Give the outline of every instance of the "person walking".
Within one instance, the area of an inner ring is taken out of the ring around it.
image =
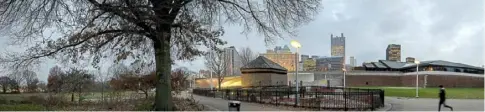
[[[452,107],[448,105],[447,105],[445,101],[446,101],[446,92],[444,87],[442,86],[444,85],[439,85],[440,89],[439,96],[439,106],[438,111],[442,110],[441,109],[442,104],[443,106],[448,108],[452,111],[453,111],[453,107]]]

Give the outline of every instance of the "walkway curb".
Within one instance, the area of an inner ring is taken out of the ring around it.
[[[392,104],[388,103],[386,103],[385,102],[384,107],[377,109],[377,111],[390,111],[392,108],[393,107]]]

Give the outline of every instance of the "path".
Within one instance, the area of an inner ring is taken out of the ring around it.
[[[228,106],[228,100],[226,100],[218,98],[207,97],[203,96],[193,95],[193,97],[199,104],[203,104],[211,110],[214,111],[229,111]],[[253,103],[241,102],[241,111],[286,111],[288,110],[279,109],[271,106],[267,106],[255,103]],[[180,97],[190,97],[190,93],[189,93],[186,91],[182,92],[181,91]]]
[[[422,98],[417,98],[419,99],[413,98],[402,98],[390,97],[386,97],[386,103],[388,103],[392,104],[392,111],[437,111],[438,109],[438,99]],[[454,108],[454,111],[484,111],[484,100],[482,99],[447,99],[446,103]],[[450,109],[442,107],[442,111],[447,111]]]

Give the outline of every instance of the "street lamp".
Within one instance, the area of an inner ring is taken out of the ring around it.
[[[296,58],[295,65],[296,65],[295,69],[296,73],[295,71],[296,87],[295,103],[295,106],[298,106],[298,99],[299,101],[298,94],[299,90],[298,79],[298,64],[299,60],[298,51],[301,46],[302,45],[298,42],[294,40],[293,39],[290,43],[292,46],[296,48],[296,54],[295,52]]]
[[[418,70],[419,72],[419,66],[420,62],[416,60],[415,62],[416,66],[416,98],[419,97],[419,92],[418,94],[419,89],[418,91],[419,87],[419,82],[418,78],[419,80],[419,75]]]
[[[341,69],[343,70],[343,86],[345,89],[346,85],[346,69],[345,68]]]

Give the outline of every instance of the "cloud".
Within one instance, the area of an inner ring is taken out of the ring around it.
[[[406,57],[414,57],[420,60],[445,60],[479,66],[483,65],[483,50],[484,20],[483,1],[479,0],[467,0],[466,2],[453,0],[356,0],[324,0],[322,3],[324,8],[315,19],[315,20],[299,29],[298,37],[292,38],[298,40],[302,44],[301,53],[311,55],[330,56],[330,34],[339,35],[343,32],[347,42],[346,51],[347,56],[355,56],[359,63],[366,61],[376,61],[380,59],[385,59],[385,50],[388,44],[402,44],[401,60],[404,61]],[[261,41],[263,37],[256,34],[247,38],[239,33],[237,26],[226,29],[227,33],[223,37],[229,44],[237,47],[242,46],[250,46],[251,48],[260,52],[273,46],[264,47],[264,43]],[[283,45],[288,44],[291,39],[281,39],[274,44],[277,45]]]

